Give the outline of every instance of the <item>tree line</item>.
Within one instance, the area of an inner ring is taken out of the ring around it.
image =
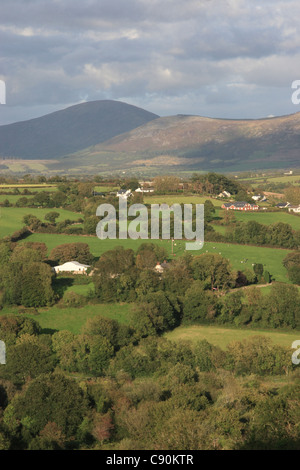
[[[299,449],[299,373],[291,361],[291,351],[273,344],[264,337],[256,336],[244,341],[233,341],[224,351],[204,340],[193,343],[173,342],[158,336],[139,338],[127,327],[113,320],[98,316],[89,319],[78,334],[62,330],[50,334],[42,330],[37,321],[23,316],[0,316],[0,337],[7,344],[7,365],[0,365],[0,449],[37,450],[85,449],[136,450],[146,449],[165,450],[246,450]],[[273,381],[280,376],[280,386]]]

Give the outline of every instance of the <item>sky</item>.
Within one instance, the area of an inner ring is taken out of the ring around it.
[[[292,103],[292,82],[300,79],[300,0],[66,0],[0,0],[0,78],[6,85],[6,104],[0,104],[0,125],[30,119],[86,101],[109,99],[122,101],[148,110],[161,116],[188,114],[218,118],[249,119],[290,114],[300,112],[300,105]]]

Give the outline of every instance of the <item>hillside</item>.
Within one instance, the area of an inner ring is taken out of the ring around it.
[[[158,118],[158,116],[140,108],[117,101],[104,100],[82,103],[38,118],[6,125],[0,127],[0,157],[17,157],[23,159],[56,159],[68,154],[76,152],[92,145],[98,144],[122,133],[127,132],[152,120]]]
[[[210,170],[223,172],[300,167],[300,113],[280,117],[252,120],[231,120],[183,115],[161,117],[140,108],[120,102],[107,100],[83,103],[39,118],[0,127],[0,157],[6,157],[0,169],[5,172],[59,172],[86,173],[120,171],[133,172],[141,174],[156,174],[161,172],[204,171]],[[17,157],[20,160],[8,162],[7,157]]]
[[[91,157],[100,164],[108,153],[112,165],[115,159],[125,167],[174,167],[190,170],[211,169],[233,169],[276,168],[295,167],[300,165],[300,113],[281,117],[256,120],[236,120],[214,119],[195,116],[180,116],[163,117],[150,122],[143,126],[89,149],[84,154],[86,159]]]

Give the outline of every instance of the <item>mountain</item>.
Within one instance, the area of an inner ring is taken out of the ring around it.
[[[38,118],[6,125],[0,126],[0,157],[16,157],[24,159],[55,159],[110,139],[117,135],[127,132],[152,120],[158,118],[158,116],[142,109],[122,102],[107,100],[82,103]]]
[[[184,115],[161,117],[147,111],[125,103],[107,100],[83,103],[39,118],[0,127],[0,157],[17,157],[23,161],[10,162],[6,159],[0,167],[1,171],[32,172],[54,172],[78,174],[101,172],[106,173],[123,171],[134,173],[156,174],[160,172],[189,171],[219,171],[224,172],[267,169],[300,167],[300,113],[284,116],[253,120],[243,120],[221,119]]]
[[[232,120],[180,115],[156,119],[136,129],[85,150],[82,154],[86,162],[103,165],[109,156],[110,165],[125,168],[133,167],[138,168],[176,167],[182,170],[202,170],[221,169],[229,171],[241,171],[245,169],[300,167],[300,113],[290,115],[256,120]],[[80,153],[72,157],[80,158]]]

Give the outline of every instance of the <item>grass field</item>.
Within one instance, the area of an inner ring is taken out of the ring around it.
[[[0,194],[0,203],[2,203],[6,200],[8,200],[11,204],[15,204],[21,197],[33,197],[20,194],[22,195],[8,194]]]
[[[94,284],[92,283],[88,283],[90,284],[82,285],[73,285],[66,288],[65,294],[70,292],[74,292],[75,293],[83,296],[87,296],[90,292],[90,291],[94,292]]]
[[[131,304],[107,304],[87,305],[81,308],[59,308],[56,306],[49,308],[42,308],[38,309],[38,314],[25,313],[24,315],[37,321],[41,326],[44,333],[52,333],[55,331],[68,330],[76,334],[80,333],[82,328],[88,319],[100,315],[117,321],[123,324],[129,324],[130,318]],[[193,344],[197,341],[205,339],[210,343],[220,347],[221,349],[225,350],[228,344],[233,341],[241,341],[250,337],[259,335],[267,337],[271,339],[273,343],[286,347],[291,348],[293,341],[300,339],[300,332],[283,332],[267,330],[251,330],[213,326],[201,326],[196,325],[187,327],[179,327],[172,331],[165,334],[166,338],[172,341],[185,341]],[[6,307],[1,311],[0,315],[15,314],[19,314],[19,309],[16,307]]]
[[[180,340],[189,342],[192,344],[197,341],[205,339],[210,343],[219,347],[225,351],[228,344],[233,341],[241,341],[257,335],[264,336],[271,339],[273,343],[279,345],[290,348],[292,344],[295,340],[300,340],[300,332],[282,332],[263,330],[251,330],[235,329],[213,326],[191,326],[187,327],[179,327],[165,335],[167,339],[174,341],[178,341]]]
[[[223,200],[215,199],[203,196],[191,195],[187,196],[183,195],[175,195],[163,196],[165,195],[159,196],[154,195],[152,196],[144,196],[144,204],[162,204],[164,203],[170,206],[175,203],[184,204],[203,204],[207,200],[211,200],[215,207],[219,207],[223,204]]]
[[[263,176],[244,178],[239,179],[239,181],[244,182],[248,182],[253,181],[255,186],[260,185],[258,184],[274,183],[286,183],[299,184],[300,178],[300,174],[296,175],[269,176],[268,178],[267,174],[264,178]]]
[[[104,186],[98,185],[100,186],[95,186],[94,189],[95,191],[102,192],[108,192],[115,191],[119,190],[119,187],[113,186],[106,186],[102,185]]]
[[[32,318],[40,324],[45,333],[55,330],[68,330],[74,333],[80,333],[82,326],[86,323],[87,319],[99,315],[116,320],[121,323],[125,324],[129,324],[129,317],[131,306],[128,304],[98,304],[96,305],[87,305],[81,308],[59,308],[55,306],[47,309],[43,308],[38,309],[39,314],[22,314],[27,317]],[[0,315],[15,314],[19,314],[19,309],[16,307],[5,307],[0,313]]]
[[[12,190],[16,188],[20,190],[22,190],[26,188],[31,190],[40,191],[44,190],[47,191],[56,190],[56,184],[41,184],[43,183],[37,184],[29,184],[23,183],[25,184],[0,184],[0,191]]]
[[[51,209],[47,208],[43,209],[33,208],[12,208],[0,207],[0,238],[10,235],[14,232],[22,228],[24,224],[23,224],[22,220],[25,215],[30,214],[34,215],[43,221],[46,214],[52,211],[58,212],[60,216],[57,220],[58,222],[66,219],[75,220],[80,219],[80,214],[69,211],[62,209]]]
[[[234,214],[237,220],[242,222],[255,221],[261,224],[268,225],[280,222],[288,224],[295,230],[300,230],[300,216],[294,215],[284,212],[267,212],[263,211],[253,212],[248,212],[234,211]],[[222,218],[224,213],[223,209],[216,211],[216,216]]]
[[[291,250],[258,247],[245,245],[237,245],[225,243],[205,242],[203,249],[196,251],[189,251],[193,255],[199,255],[207,252],[212,253],[221,253],[222,256],[229,259],[232,265],[235,270],[243,270],[247,268],[252,269],[252,263],[260,263],[264,264],[265,270],[268,270],[276,281],[281,282],[288,282],[286,275],[286,271],[282,263],[283,260]],[[169,254],[169,258],[172,259],[172,245],[170,241],[166,240],[133,240],[129,239],[125,240],[101,240],[96,237],[87,236],[44,234],[33,234],[25,240],[30,241],[36,241],[43,242],[47,245],[49,252],[56,246],[62,244],[83,242],[88,244],[91,252],[95,257],[99,257],[103,253],[116,247],[121,246],[135,250],[143,243],[157,243],[166,248]],[[180,240],[175,242],[173,248],[175,257],[181,256],[185,250],[185,242]]]

